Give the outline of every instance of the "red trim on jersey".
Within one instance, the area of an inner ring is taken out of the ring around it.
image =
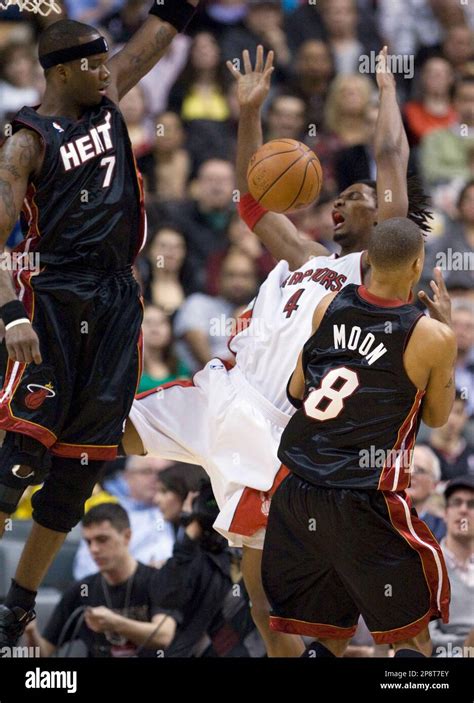
[[[404,627],[389,631],[372,633],[376,643],[388,643],[414,636],[424,629],[430,620],[441,617],[445,624],[449,621],[450,585],[445,560],[440,546],[425,523],[415,515],[411,513],[407,497],[403,491],[398,493],[390,492],[383,492],[384,497],[391,522],[394,528],[419,555],[430,596],[429,608],[426,614],[416,621]]]
[[[268,520],[269,505],[271,498],[283,480],[290,473],[286,466],[281,465],[276,475],[271,490],[264,492],[248,487],[244,488],[242,495],[236,508],[228,531],[237,534],[247,536],[251,536],[256,533],[259,529],[266,528]]]
[[[357,624],[351,627],[345,628],[322,623],[312,623],[295,619],[274,616],[270,616],[270,629],[276,631],[292,634],[297,634],[305,636],[310,636],[335,639],[349,639],[353,637],[357,629]]]
[[[410,465],[411,451],[415,443],[418,420],[417,416],[421,408],[421,403],[425,394],[425,390],[418,390],[411,408],[407,416],[399,429],[396,442],[388,455],[390,459],[390,467],[385,463],[380,475],[378,486],[378,490],[387,491],[396,491],[403,490],[409,486],[410,482]],[[395,465],[398,454],[401,457],[399,466]]]
[[[115,459],[117,456],[118,445],[80,445],[58,442],[57,441],[50,449],[51,454],[64,458],[81,458],[84,454],[87,455],[88,459],[95,461],[109,461]]]
[[[232,354],[235,354],[231,347],[231,343],[238,334],[248,328],[250,324],[253,313],[253,308],[243,312],[243,313],[236,318],[236,330],[234,334],[230,336],[228,341],[227,346],[229,350]],[[240,320],[242,321],[242,325],[238,325]]]
[[[145,243],[146,239],[146,222],[145,199],[143,180],[143,177],[140,171],[139,171],[135,156],[132,151],[133,158],[133,162],[137,178],[139,190],[139,208],[140,212],[139,223],[139,239],[136,250],[135,250],[133,259],[134,262]]]
[[[384,307],[389,308],[400,307],[409,303],[400,299],[392,299],[382,298],[373,294],[363,285],[358,287],[357,291],[360,297],[366,301],[379,307]]]
[[[189,380],[175,380],[156,387],[150,390],[140,393],[136,395],[135,400],[140,400],[145,398],[160,391],[174,386],[189,387],[194,386],[193,381]]]

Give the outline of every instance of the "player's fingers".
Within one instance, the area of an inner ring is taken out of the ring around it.
[[[434,276],[437,284],[441,293],[447,293],[447,290],[443,274],[441,268],[437,267],[435,267],[434,272]]]
[[[34,341],[31,346],[31,350],[32,360],[33,360],[35,364],[39,364],[42,362],[42,358],[40,350],[38,341]]]
[[[424,291],[420,291],[418,294],[419,299],[431,310],[431,309],[435,309],[435,307],[434,303]]]
[[[26,360],[24,355],[22,346],[19,344],[14,344],[13,347],[15,356],[15,360],[23,364]]]
[[[240,71],[236,69],[236,68],[233,63],[229,60],[225,62],[227,67],[234,77],[234,78],[238,79],[241,75]]]
[[[244,70],[246,74],[248,74],[252,72],[252,67],[250,59],[250,55],[248,50],[244,50],[243,55]]]
[[[273,67],[274,55],[274,51],[272,50],[268,53],[265,65],[265,73],[271,68]]]
[[[434,280],[431,280],[430,282],[430,286],[435,296],[439,296],[440,292],[439,288],[437,284]]]
[[[256,55],[255,71],[258,72],[262,72],[263,68],[263,47],[262,45],[258,45]]]
[[[268,85],[270,84],[270,80],[271,76],[274,71],[274,67],[270,67],[268,70],[267,68],[263,74],[265,81]]]

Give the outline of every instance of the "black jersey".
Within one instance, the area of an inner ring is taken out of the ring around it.
[[[283,433],[278,455],[281,461],[296,474],[313,484],[331,487],[399,491],[409,486],[411,454],[420,421],[420,412],[424,391],[418,390],[407,376],[403,362],[404,351],[416,323],[423,314],[413,306],[372,296],[364,287],[351,284],[345,287],[330,304],[317,331],[304,345],[303,366],[305,377],[305,394],[302,406],[292,418]]]
[[[41,265],[76,265],[111,271],[125,268],[133,262],[145,238],[145,222],[143,189],[124,120],[116,104],[104,97],[99,105],[90,109],[77,121],[65,117],[39,115],[35,108],[23,107],[12,121],[13,133],[25,127],[39,133],[45,146],[44,162],[41,171],[30,183],[22,212],[22,228],[26,239],[19,249],[40,254]]]

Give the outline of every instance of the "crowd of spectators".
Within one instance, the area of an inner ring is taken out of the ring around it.
[[[323,165],[324,183],[320,201],[293,218],[300,231],[336,250],[332,241],[331,202],[338,192],[357,180],[376,177],[373,137],[378,108],[375,74],[363,68],[385,42],[392,57],[398,57],[397,88],[411,148],[410,171],[419,177],[432,199],[432,232],[426,242],[426,266],[421,285],[428,289],[434,265],[442,267],[453,302],[453,323],[458,342],[457,396],[447,425],[430,432],[424,427],[415,455],[411,496],[415,507],[442,542],[454,582],[455,620],[451,630],[433,629],[434,643],[473,644],[474,556],[472,551],[474,510],[474,5],[453,0],[321,0],[317,3],[295,0],[211,0],[204,2],[187,35],[177,36],[161,62],[121,102],[137,161],[144,176],[149,227],[148,241],[135,266],[145,301],[145,350],[140,392],[174,380],[187,379],[213,356],[229,358],[227,321],[235,318],[252,298],[275,261],[236,214],[235,156],[239,106],[233,79],[225,67],[225,60],[239,60],[245,48],[253,55],[258,44],[275,51],[276,64],[270,97],[264,109],[264,139],[295,138],[314,148]],[[129,512],[132,535],[130,549],[135,558],[156,565],[171,557],[178,530],[176,519],[160,495],[160,475],[166,477],[167,466],[133,458],[120,478],[106,488]],[[0,126],[2,132],[20,106],[39,104],[45,84],[33,46],[39,29],[28,14],[12,9],[0,12]],[[148,0],[64,0],[69,17],[98,26],[110,40],[113,52],[128,40],[147,15]],[[138,534],[146,533],[146,515],[156,534],[156,523],[163,524],[155,550],[134,542]],[[79,579],[96,568],[84,543],[77,557],[76,574]],[[466,513],[470,534],[458,526]],[[8,242],[13,246],[20,234],[16,228]]]

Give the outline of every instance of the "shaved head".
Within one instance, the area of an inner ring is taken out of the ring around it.
[[[393,218],[382,222],[374,228],[369,242],[368,253],[370,261],[373,267],[380,270],[391,271],[402,268],[411,264],[424,253],[424,240],[420,228],[408,218]]]

